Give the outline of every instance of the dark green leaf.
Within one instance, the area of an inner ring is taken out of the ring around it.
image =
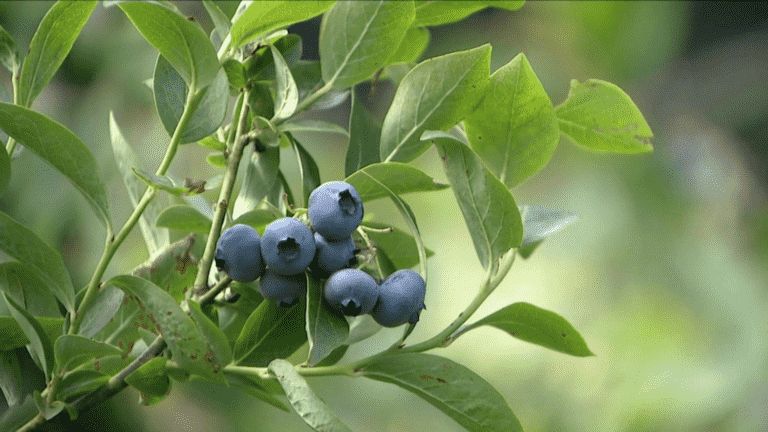
[[[61,317],[59,306],[53,291],[40,276],[40,272],[29,265],[15,260],[0,264],[0,290],[4,290],[32,315],[38,317]]]
[[[513,197],[509,190],[485,166],[481,159],[468,147],[450,138],[435,138],[434,142],[443,161],[445,170],[470,233],[479,259],[484,268],[491,267],[495,272],[499,258],[511,249],[520,245],[523,231],[521,218]]]
[[[303,297],[296,305],[286,308],[278,307],[274,301],[265,301],[261,303],[248,319],[237,339],[234,349],[235,364],[246,366],[266,366],[273,360],[277,358],[286,358],[298,349],[307,341],[305,311],[306,301]]]
[[[65,400],[71,399],[97,389],[107,384],[111,377],[101,372],[85,369],[81,369],[67,373],[61,380],[57,389],[57,396]]]
[[[46,285],[70,312],[74,312],[74,289],[69,275],[62,259],[58,252],[53,249],[35,235],[32,231],[15,221],[4,213],[0,211],[0,250],[27,265],[36,272],[35,276],[46,283]]]
[[[355,91],[352,91],[351,110],[349,124],[349,136],[348,147],[346,155],[345,174],[348,177],[360,169],[372,164],[380,162],[379,153],[379,141],[381,133],[381,126],[361,103]]]
[[[138,390],[142,393],[152,397],[164,397],[170,391],[171,383],[166,368],[167,359],[163,357],[157,357],[150,360],[142,365],[132,373],[125,377],[125,382]]]
[[[203,337],[192,320],[181,309],[172,296],[151,282],[134,276],[120,275],[108,280],[104,285],[114,285],[134,297],[142,311],[146,313],[154,326],[163,336],[176,362],[183,368],[206,379],[218,382],[223,382],[223,378],[205,358],[208,347]]]
[[[427,28],[423,27],[411,27],[407,32],[396,52],[386,61],[391,64],[398,63],[407,63],[416,62],[421,55],[426,49],[430,39],[430,34]]]
[[[275,1],[269,0],[253,1],[234,23],[231,29],[231,40],[233,46],[238,47],[273,30],[295,23],[307,20],[324,12],[332,5],[334,1],[303,1],[299,3],[291,0]]]
[[[315,133],[335,133],[347,136],[350,134],[342,127],[336,124],[320,120],[308,119],[300,119],[298,120],[290,120],[279,125],[277,130],[283,132]]]
[[[555,210],[534,206],[524,205],[519,207],[523,223],[523,238],[518,252],[522,258],[528,258],[539,244],[547,237],[561,230],[578,219],[576,215],[565,211]]]
[[[76,135],[60,124],[41,114],[23,107],[11,104],[0,103],[0,128],[27,148],[32,151],[68,178],[85,197],[88,202],[106,226],[111,225],[108,202],[104,184],[98,170],[98,164],[90,151]]]
[[[395,161],[408,162],[419,156],[429,147],[429,143],[419,141],[423,130],[443,130],[453,126],[473,110],[483,95],[489,79],[491,48],[489,44],[465,51],[456,52],[426,60],[414,67],[405,77],[399,85],[383,123],[380,147],[381,160],[386,162]]]
[[[196,91],[203,88],[212,82],[216,76],[220,66],[216,51],[206,35],[199,27],[173,11],[158,4],[139,2],[126,2],[118,5],[133,23],[145,39],[161,53],[182,77],[188,86]]]
[[[114,287],[109,286],[101,289],[89,308],[85,313],[78,332],[82,336],[88,338],[93,338],[98,332],[102,330],[115,315],[122,304],[125,296],[124,292]]]
[[[125,183],[132,206],[136,206],[147,189],[147,185],[133,174],[132,168],[142,169],[143,167],[132,148],[125,139],[115,119],[112,111],[110,111],[110,131],[112,147],[116,163]],[[167,246],[170,242],[168,230],[156,227],[153,223],[157,218],[162,209],[158,200],[152,200],[146,207],[139,220],[139,226],[148,249],[150,255]]]
[[[206,137],[215,132],[225,119],[229,100],[229,87],[226,70],[222,69],[217,74],[212,82],[207,87],[200,89],[190,107],[194,112],[186,128],[181,132],[180,143],[190,143]],[[153,86],[156,107],[161,120],[169,135],[173,135],[183,114],[189,89],[179,73],[173,67],[163,55],[158,55],[154,73]]]
[[[81,336],[73,335],[63,335],[56,339],[54,348],[57,370],[64,371],[73,370],[78,366],[97,357],[122,354],[121,350],[114,346],[104,343],[95,341]]]
[[[408,269],[413,267],[419,263],[418,252],[415,240],[412,236],[401,230],[386,224],[375,222],[364,222],[363,225],[381,229],[389,227],[393,229],[392,232],[385,233],[373,232],[367,232],[368,236],[376,245],[379,250],[384,252],[388,259],[390,259],[395,269]],[[430,249],[426,249],[427,258],[433,256],[434,252]]]
[[[526,179],[540,170],[548,163],[559,141],[559,132],[557,118],[549,98],[525,56],[522,52],[505,65],[493,73],[484,98],[478,108],[467,117],[464,121],[469,141],[475,151],[495,175],[510,189],[520,184]]]
[[[346,353],[349,346],[345,344],[339,346],[335,349],[322,360],[316,366],[320,367],[323,366],[329,366],[337,364],[343,357]]]
[[[589,349],[580,334],[562,317],[555,313],[527,303],[520,302],[508,306],[460,330],[456,336],[483,325],[489,325],[502,330],[519,339],[557,351],[576,356],[584,357],[594,355]]]
[[[185,298],[186,291],[192,288],[196,277],[198,261],[204,251],[205,243],[197,234],[191,234],[170,245],[160,254],[155,258],[151,258],[141,266],[135,269],[132,274],[147,280],[162,288],[167,292],[178,302]]]
[[[246,75],[250,80],[258,79],[262,81],[270,81],[276,79],[274,60],[272,51],[267,45],[257,50],[255,54],[245,60]],[[300,36],[295,34],[289,34],[272,41],[271,45],[279,51],[283,57],[286,63],[290,66],[297,62],[301,57],[303,46],[302,41]]]
[[[274,103],[272,94],[268,84],[256,82],[251,84],[251,91],[249,92],[247,101],[248,105],[251,109],[251,113],[257,118],[271,118],[274,114]]]
[[[5,303],[0,306],[0,351],[9,350],[26,346],[30,344],[30,340],[27,337],[24,331],[6,309]],[[53,339],[61,335],[64,318],[40,317],[35,317],[37,321],[41,325],[49,340]]]
[[[232,351],[228,340],[226,336],[218,326],[206,316],[200,308],[200,304],[190,301],[188,304],[190,309],[190,313],[198,328],[207,341],[210,350],[206,354],[207,360],[219,366],[219,370],[228,364],[232,362]]]
[[[24,402],[15,406],[10,408],[0,415],[0,430],[9,431],[14,431],[21,427],[38,414],[34,399],[31,393],[26,395]]]
[[[0,152],[0,194],[6,188],[10,181],[11,173],[11,166],[10,157],[4,147],[2,143],[0,143]]]
[[[236,60],[229,57],[222,65],[227,77],[229,84],[236,89],[244,88],[247,85],[246,72],[243,64]]]
[[[158,226],[186,232],[195,232],[203,234],[209,234],[211,223],[210,219],[193,208],[185,205],[178,205],[166,208],[157,219],[156,224]]]
[[[275,407],[289,413],[288,407],[279,399],[273,394],[277,393],[283,393],[282,387],[273,380],[267,380],[258,378],[251,374],[245,374],[238,371],[239,370],[224,369],[224,374],[227,379],[229,384],[242,390],[250,395]],[[277,384],[277,389],[272,387]]]
[[[653,134],[639,109],[625,92],[614,84],[596,79],[589,79],[582,84],[575,80],[571,80],[571,87],[567,99],[555,108],[561,132],[569,137],[577,144],[592,150],[617,153],[645,153],[653,150],[652,142]]]
[[[290,70],[287,64],[279,51],[273,45],[269,45],[273,56],[276,74],[276,91],[274,113],[271,121],[278,121],[286,119],[292,116],[296,110],[299,98],[298,89]]]
[[[398,195],[412,192],[441,190],[450,186],[438,183],[418,169],[406,164],[397,162],[371,164],[357,171],[344,180],[353,185],[360,195],[362,201],[366,202],[389,196],[388,190]]]
[[[291,71],[299,91],[299,100],[302,101],[316,90],[321,87],[322,83],[321,67],[319,61],[299,61],[291,66]],[[338,106],[346,100],[350,93],[349,89],[332,89],[318,99],[309,106],[306,110],[323,110],[332,108]]]
[[[431,1],[417,2],[416,13],[416,17],[413,24],[415,26],[436,26],[459,21],[476,12],[490,6],[505,9],[512,11],[516,10],[523,6],[524,0],[518,0],[516,1],[474,1],[470,2],[464,1]]]
[[[442,411],[469,431],[503,431],[507,432],[522,431],[522,427],[501,394],[482,378],[464,366],[447,359],[435,355],[415,353],[383,357],[362,367],[357,373],[368,378],[394,384],[415,394]]]
[[[307,361],[308,366],[315,366],[329,355],[336,349],[344,345],[349,333],[349,326],[344,316],[329,306],[324,300],[322,284],[313,278],[307,276],[307,305],[306,314],[307,332],[309,344],[309,355]]]
[[[52,344],[43,326],[21,306],[12,299],[6,292],[2,293],[11,315],[16,321],[28,339],[31,351],[36,355],[42,369],[46,376],[46,380],[49,380],[53,371],[54,363],[54,353]]]
[[[414,6],[412,1],[379,1],[361,2],[339,1],[324,15],[320,30],[319,47],[323,80],[328,84],[336,88],[347,88],[372,76],[377,70],[382,68],[393,54],[392,48],[400,45],[414,18]]]
[[[272,205],[279,206],[279,198],[282,188],[278,178],[278,174],[280,157],[280,150],[276,147],[272,147],[261,153],[253,151],[247,163],[241,187],[234,205],[233,216],[237,217],[246,211],[255,208],[265,197]]]
[[[315,161],[303,146],[294,138],[290,134],[286,134],[291,142],[296,153],[299,164],[300,174],[302,181],[304,203],[308,208],[308,202],[309,196],[313,190],[320,186],[321,182],[319,169]]]
[[[295,370],[293,364],[281,359],[276,359],[269,364],[268,369],[277,379],[284,389],[288,399],[296,411],[308,425],[317,431],[332,432],[351,432],[350,428],[344,424],[312,390],[304,379]]]
[[[35,99],[55,74],[70,51],[81,30],[91,14],[97,2],[93,1],[83,1],[71,2],[61,1],[54,4],[42,19],[30,43],[29,50],[23,64],[18,86],[19,90],[18,104],[29,108]]]
[[[13,37],[0,25],[0,62],[8,71],[12,73],[19,67],[21,60],[19,52]]]

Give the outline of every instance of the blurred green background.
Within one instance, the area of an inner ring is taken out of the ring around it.
[[[595,154],[576,148],[564,138],[547,168],[513,191],[518,204],[534,204],[576,212],[581,220],[544,242],[530,260],[517,260],[506,280],[478,311],[478,318],[516,301],[526,301],[561,314],[579,330],[596,357],[575,358],[521,342],[493,328],[478,328],[437,354],[456,360],[480,374],[500,391],[527,431],[768,431],[768,173],[768,7],[761,3],[691,2],[529,2],[516,13],[488,8],[459,23],[431,28],[432,41],[423,58],[489,43],[493,44],[492,71],[524,51],[555,105],[566,97],[570,79],[600,78],[618,84],[635,100],[656,135],[654,153],[631,156]],[[120,226],[132,210],[109,144],[108,113],[112,109],[129,142],[152,172],[161,160],[168,137],[157,118],[150,90],[142,82],[151,76],[157,54],[118,9],[97,7],[55,78],[32,107],[66,125],[90,147],[107,182],[113,219]],[[198,383],[176,384],[168,399],[150,408],[138,404],[139,393],[130,389],[72,422],[67,419],[49,423],[46,430],[177,431],[229,430],[268,431],[310,430],[295,413],[284,413],[235,389]],[[78,288],[85,285],[102,251],[104,230],[71,184],[28,151],[14,161],[10,188],[0,198],[0,208],[60,250]],[[421,341],[448,325],[474,295],[483,274],[453,194],[448,191],[406,196],[418,219],[426,245],[438,253],[429,262],[428,308],[411,339]],[[455,422],[414,395],[390,385],[368,380],[330,377],[310,379],[318,394],[356,431],[461,431]],[[37,24],[53,2],[0,2],[0,22],[25,52]],[[318,161],[324,181],[342,179],[346,142],[338,136],[295,134]],[[208,150],[191,145],[182,147],[170,171],[177,176],[204,179],[217,173],[203,161]],[[134,229],[104,277],[129,271],[148,256],[138,229]],[[348,358],[364,356],[390,345],[400,330],[387,330],[349,351]],[[305,58],[316,56],[318,19],[290,28],[304,37]],[[372,110],[382,119],[395,88],[384,81],[377,86]],[[366,213],[404,227],[391,205],[384,201],[367,204]],[[439,180],[446,180],[433,149],[415,161],[418,167]],[[212,28],[201,3],[173,2],[208,29]],[[313,116],[346,125],[349,104]],[[294,155],[286,152],[281,159],[288,178],[298,185]],[[221,2],[231,12],[238,2]],[[0,78],[7,89],[10,78],[6,72]]]

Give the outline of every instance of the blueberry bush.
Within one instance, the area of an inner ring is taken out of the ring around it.
[[[86,287],[75,287],[60,253],[41,240],[33,230],[0,212],[0,368],[0,386],[5,401],[0,430],[29,431],[62,414],[73,417],[130,386],[140,391],[142,404],[160,403],[176,383],[202,379],[214,386],[233,386],[281,410],[294,409],[315,431],[350,430],[311,389],[312,376],[347,376],[387,382],[414,393],[470,431],[522,431],[522,425],[500,393],[471,369],[440,356],[438,351],[477,327],[490,325],[518,339],[573,356],[593,356],[584,339],[562,316],[527,303],[514,302],[485,317],[473,314],[505,277],[516,258],[527,259],[542,241],[576,219],[570,212],[518,204],[511,191],[547,164],[561,138],[593,152],[640,153],[652,151],[652,131],[629,96],[615,85],[598,79],[573,80],[567,98],[554,106],[522,52],[495,71],[490,71],[491,44],[418,61],[429,42],[429,27],[454,22],[487,7],[518,10],[524,1],[243,1],[231,17],[210,0],[203,1],[214,27],[208,35],[194,17],[187,17],[168,1],[126,2],[105,0],[101,6],[118,8],[159,54],[149,85],[168,141],[155,143],[166,151],[158,167],[143,167],[112,113],[107,113],[114,156],[134,205],[126,221],[114,221],[101,168],[79,137],[53,119],[30,108],[61,65],[98,2],[94,1],[58,1],[39,23],[26,55],[21,55],[11,34],[0,28],[0,60],[12,79],[12,101],[0,103],[0,128],[8,137],[0,153],[0,193],[8,186],[20,148],[32,152],[69,180],[82,194],[99,219],[106,237],[103,252]],[[408,339],[418,322],[433,319],[424,304],[425,294],[460,288],[427,283],[428,258],[434,254],[421,239],[418,220],[407,202],[413,194],[452,189],[485,273],[474,299],[448,327],[418,343]],[[294,132],[342,133],[348,140],[344,172],[322,182],[311,144],[298,142]],[[190,144],[211,149],[205,161],[221,170],[219,175],[204,181],[181,180],[167,173],[179,149]],[[131,272],[104,280],[105,271],[128,235],[138,224],[151,259]],[[390,80],[398,87],[381,123],[365,109],[354,88],[375,80]],[[348,346],[374,336],[381,326],[402,327],[402,337],[366,358],[344,359]],[[285,28],[320,15],[319,61],[302,60],[302,39]],[[449,183],[440,184],[410,163],[434,145]],[[363,212],[367,202],[389,200],[407,227],[406,232]],[[335,107],[351,98],[349,127],[306,118],[303,113]],[[296,152],[300,177],[295,191],[280,168],[280,149]],[[217,190],[210,218],[189,197]],[[294,365],[285,360],[307,344],[308,358]],[[162,208],[156,199],[162,193],[184,204]],[[45,385],[34,385],[25,376],[42,373]],[[186,235],[171,243],[170,231]]]

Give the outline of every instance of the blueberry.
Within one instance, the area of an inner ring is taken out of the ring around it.
[[[267,267],[280,274],[291,275],[303,272],[311,262],[315,254],[316,248],[314,237],[310,229],[298,220],[286,217],[273,221],[265,229],[261,244],[261,252]]]
[[[260,277],[264,273],[265,268],[261,253],[260,238],[257,232],[249,226],[241,224],[237,224],[224,231],[218,240],[215,256],[215,262],[218,269],[223,271],[233,280],[241,282],[250,282]]]
[[[284,275],[276,272],[268,268],[259,281],[259,292],[264,298],[276,301],[278,306],[283,307],[288,307],[294,305],[306,294],[307,284],[305,272],[293,275]]]
[[[309,197],[308,215],[315,230],[328,240],[333,241],[342,241],[354,231],[362,220],[364,212],[362,201],[358,193],[352,185],[342,181],[326,182],[313,190]]]
[[[324,296],[327,302],[333,307],[341,311],[344,315],[353,316],[370,313],[376,303],[378,296],[378,287],[376,281],[369,275],[361,270],[353,269],[344,269],[336,272],[331,275],[326,282],[324,288]]]
[[[426,286],[425,282],[419,274],[411,270],[397,270],[379,285],[379,299],[372,311],[371,315],[376,322],[385,327],[396,327],[406,323],[418,323],[420,310],[425,308],[424,301]]]
[[[354,254],[360,250],[356,249],[351,235],[344,240],[337,242],[330,242],[318,233],[314,233],[314,237],[317,249],[314,259],[311,265],[312,269],[322,275],[327,276],[338,270],[353,266],[358,262]]]

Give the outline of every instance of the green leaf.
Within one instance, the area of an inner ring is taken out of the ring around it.
[[[72,399],[76,397],[90,392],[107,385],[111,377],[101,372],[85,369],[80,369],[68,373],[62,378],[57,389],[57,396],[65,400]]]
[[[281,142],[281,137],[275,125],[268,119],[259,116],[254,118],[253,125],[253,131],[256,138],[260,141],[263,146],[270,147],[278,147]]]
[[[208,13],[215,27],[215,30],[219,37],[219,39],[223,41],[229,34],[231,26],[230,20],[227,16],[213,0],[203,0],[203,5]]]
[[[361,103],[355,91],[352,91],[351,109],[349,123],[349,135],[348,146],[346,155],[345,174],[348,177],[357,171],[369,165],[380,162],[379,153],[379,140],[381,133],[381,126]]]
[[[0,351],[8,350],[28,346],[30,342],[22,328],[6,309],[5,304],[1,304],[0,307],[2,313],[0,313]],[[34,317],[42,327],[45,334],[48,335],[48,339],[51,340],[61,335],[64,322],[64,318],[42,317]]]
[[[296,84],[287,64],[277,48],[270,44],[270,48],[273,55],[276,73],[276,92],[274,114],[271,120],[272,122],[283,120],[292,116],[296,110],[299,98],[298,89]]]
[[[366,202],[389,196],[389,191],[399,195],[413,192],[442,190],[450,186],[435,182],[432,178],[416,168],[406,164],[397,162],[371,164],[359,170],[344,180],[353,185],[360,195],[362,201]]]
[[[413,267],[419,263],[418,251],[415,240],[412,236],[401,230],[386,224],[375,222],[364,222],[364,225],[379,229],[392,228],[392,232],[384,233],[370,231],[366,233],[380,251],[383,251],[392,262],[393,266],[397,269],[408,269]],[[433,256],[434,252],[430,249],[426,249],[427,258]]]
[[[273,221],[284,216],[276,209],[272,210],[263,208],[258,208],[242,214],[232,222],[233,225],[238,224],[243,224],[248,225],[258,231],[260,235],[262,235],[266,226]],[[266,202],[262,202],[262,204],[267,204]]]
[[[288,308],[278,307],[274,301],[263,301],[249,317],[235,343],[234,351],[235,364],[246,366],[256,366],[263,367],[276,358],[285,358],[291,355],[307,341],[305,310],[306,301],[302,298],[299,303]]]
[[[210,233],[211,220],[206,216],[202,214],[195,209],[185,205],[179,205],[166,208],[158,217],[156,223],[157,226],[187,232],[194,232],[204,234]]]
[[[582,357],[594,355],[589,349],[581,336],[563,317],[551,311],[545,310],[531,304],[521,302],[512,304],[460,330],[452,339],[470,330],[483,325],[490,325],[506,332],[516,338],[570,355]]]
[[[246,87],[247,84],[246,71],[242,63],[230,57],[229,59],[225,60],[222,66],[226,74],[228,82],[233,88],[238,89]]]
[[[98,170],[98,164],[90,151],[76,135],[60,124],[41,114],[23,107],[11,104],[0,103],[0,129],[32,151],[68,178],[84,196],[106,227],[111,225],[108,202],[104,184]]]
[[[14,258],[26,264],[36,272],[35,276],[44,281],[53,294],[62,302],[68,311],[74,312],[74,299],[75,295],[71,280],[63,261],[58,252],[53,249],[35,235],[32,231],[15,221],[4,213],[0,211],[0,250]]]
[[[223,154],[217,153],[211,153],[206,156],[206,162],[210,164],[211,166],[219,168],[226,168],[227,160]]]
[[[125,377],[125,382],[138,390],[142,393],[152,397],[165,397],[170,390],[171,384],[166,368],[167,359],[163,357],[157,357],[150,360],[142,365],[132,373]]]
[[[272,147],[261,153],[253,151],[247,163],[241,187],[234,205],[233,216],[236,218],[245,212],[245,209],[254,209],[264,197],[275,206],[279,206],[279,198],[282,188],[278,178],[278,174],[280,157],[280,150],[276,147]]]
[[[221,175],[205,180],[196,181],[186,178],[183,183],[168,176],[162,176],[151,173],[141,169],[132,168],[133,173],[140,179],[150,186],[164,191],[176,196],[184,196],[202,194],[207,190],[211,190],[220,187],[223,176]]]
[[[11,173],[11,166],[10,157],[2,144],[0,143],[0,152],[0,194],[6,188],[10,181]]]
[[[216,52],[208,37],[199,27],[173,11],[158,4],[139,2],[125,2],[118,5],[128,17],[146,40],[159,51],[182,77],[188,86],[196,91],[203,88],[212,82],[217,75],[220,66]]]
[[[246,374],[236,370],[228,369],[224,369],[224,374],[230,385],[236,387],[252,396],[273,406],[285,412],[289,412],[288,408],[281,400],[274,396],[275,393],[284,393],[281,386],[273,380],[260,379],[253,374]],[[277,388],[273,388],[276,384]]]
[[[303,194],[304,203],[308,208],[308,202],[309,196],[313,190],[320,186],[321,182],[319,169],[314,159],[300,143],[288,133],[286,135],[294,148],[299,164],[300,176],[302,180]]]
[[[309,344],[309,353],[307,361],[308,366],[314,366],[331,354],[335,349],[344,345],[349,333],[349,326],[344,316],[329,306],[324,300],[322,284],[308,275],[307,282],[306,328]]]
[[[37,270],[28,264],[16,261],[10,261],[0,264],[0,289],[6,292],[32,315],[38,317],[61,317],[58,303],[52,289],[46,283]]]
[[[145,193],[147,185],[133,174],[132,168],[139,168],[143,167],[135,153],[124,137],[115,119],[112,111],[110,111],[109,121],[112,147],[116,163],[124,181],[131,203],[134,209]],[[162,209],[158,200],[152,200],[146,207],[139,220],[139,227],[150,255],[167,246],[170,241],[168,230],[159,228],[153,225],[152,221],[156,220]]]
[[[146,313],[154,325],[164,338],[175,360],[180,367],[209,380],[223,383],[223,377],[219,375],[212,364],[206,361],[205,356],[208,349],[206,342],[192,320],[181,309],[172,296],[151,282],[134,276],[126,275],[119,275],[107,281],[104,285],[114,285],[134,297],[142,311]]]
[[[35,99],[55,74],[70,51],[81,30],[91,14],[97,2],[93,1],[59,1],[52,6],[41,21],[30,43],[28,53],[24,61],[18,83],[19,94],[18,100],[19,106],[30,107]]]
[[[518,252],[520,256],[527,259],[533,252],[536,247],[547,237],[561,230],[577,220],[578,218],[575,214],[558,210],[554,210],[536,206],[524,205],[519,207],[523,223],[523,238]]]
[[[252,2],[232,26],[231,33],[232,46],[239,47],[252,40],[273,30],[306,20],[323,13],[335,2],[331,1],[303,1],[299,3],[291,0],[276,1],[268,0],[256,1]]]
[[[319,362],[316,366],[329,366],[337,364],[345,355],[349,347],[349,345],[344,344],[339,346],[328,354],[323,360]]]
[[[197,234],[191,234],[170,245],[155,258],[151,258],[141,266],[133,270],[132,274],[147,280],[162,288],[167,292],[178,302],[185,298],[185,292],[193,287],[198,267],[198,262],[204,251],[205,243]]]
[[[31,391],[22,374],[21,362],[15,349],[2,349],[0,352],[0,388],[5,398],[6,404],[10,407],[22,403],[24,396]]]
[[[21,306],[10,297],[6,292],[2,293],[11,315],[16,321],[28,339],[31,352],[35,354],[46,377],[46,381],[50,380],[54,365],[54,351],[50,340],[43,326]]]
[[[445,170],[470,233],[479,259],[484,268],[497,269],[498,259],[512,248],[520,246],[523,229],[520,215],[511,192],[485,166],[480,158],[468,147],[452,139],[446,138],[435,138],[434,142],[443,161]]]
[[[222,152],[227,149],[227,145],[211,137],[205,137],[205,138],[198,140],[198,144],[212,149],[218,151]]]
[[[75,369],[78,366],[97,357],[122,354],[121,350],[115,346],[100,342],[95,341],[81,336],[73,335],[62,335],[56,339],[54,348],[57,370],[62,371],[67,371]]]
[[[34,400],[39,413],[41,414],[45,420],[50,420],[61,412],[64,408],[64,402],[56,400],[49,402],[45,399],[41,395],[40,391],[36,390],[33,393]]]
[[[299,100],[302,101],[322,86],[322,78],[320,61],[298,61],[291,66],[291,71],[299,91]],[[326,93],[310,105],[306,110],[323,110],[332,108],[337,106],[345,101],[350,93],[349,89],[332,89]]]
[[[185,129],[181,132],[180,143],[190,143],[204,138],[216,131],[223,122],[226,116],[229,99],[229,87],[226,70],[222,69],[216,75],[213,81],[207,87],[199,89],[190,108],[194,111]],[[153,88],[155,103],[159,116],[167,132],[173,136],[184,111],[189,89],[182,77],[162,54],[158,56],[154,71]]]
[[[521,0],[516,1],[475,1],[471,2],[463,1],[431,1],[417,2],[416,13],[416,17],[413,24],[415,26],[433,26],[446,24],[462,20],[468,16],[476,12],[491,6],[506,9],[512,11],[519,9],[525,2]]]
[[[258,79],[261,81],[274,81],[276,77],[274,59],[272,51],[268,45],[258,49],[255,54],[247,58],[244,62],[247,78],[253,80]],[[271,45],[278,50],[283,57],[286,63],[290,66],[297,62],[300,58],[303,50],[303,45],[301,37],[295,34],[288,34],[271,42]]]
[[[14,39],[1,25],[0,28],[0,61],[7,70],[12,73],[19,67],[21,60],[19,52]]]
[[[206,354],[206,361],[214,363],[214,368],[218,364],[219,370],[228,364],[232,362],[233,357],[231,348],[228,340],[226,336],[219,327],[204,314],[198,303],[190,301],[188,303],[190,310],[191,316],[200,331],[207,341],[210,350]]]
[[[23,402],[10,408],[0,415],[0,430],[14,431],[21,427],[34,418],[38,413],[32,394],[27,394]]]
[[[411,353],[384,357],[362,367],[356,374],[372,379],[394,384],[417,395],[439,409],[469,431],[503,431],[507,432],[522,431],[522,427],[501,394],[482,378],[464,366],[447,359],[434,355],[418,353]]]
[[[555,108],[559,123],[560,131],[579,145],[597,151],[619,153],[645,153],[653,150],[652,142],[653,134],[639,109],[625,92],[614,84],[596,79],[590,79],[582,83],[572,79],[568,98]]]
[[[420,138],[423,130],[442,130],[450,128],[472,111],[483,95],[489,79],[491,47],[487,44],[480,47],[432,58],[421,62],[408,73],[399,85],[382,127],[380,150],[381,160],[385,162],[395,161],[408,162],[419,156],[429,147],[429,143],[421,142]]]
[[[386,65],[388,60],[393,54],[392,48],[400,45],[414,18],[414,6],[412,1],[379,1],[361,2],[339,1],[324,15],[320,28],[319,47],[323,79],[327,84],[337,88],[347,88],[359,82],[367,80],[379,69]]]
[[[388,59],[387,63],[393,64],[398,63],[407,63],[416,62],[419,57],[423,54],[429,43],[430,38],[430,34],[427,28],[423,27],[412,27],[408,29],[406,34],[395,53]]]
[[[485,163],[488,168],[510,189],[520,184],[526,179],[540,170],[548,163],[559,141],[559,131],[557,118],[549,98],[524,54],[520,53],[508,63],[492,74],[490,83],[486,88],[485,96],[477,109],[463,121],[472,147]]]
[[[344,424],[312,390],[304,379],[295,370],[293,364],[281,359],[276,359],[269,364],[268,369],[277,379],[285,391],[287,397],[293,407],[306,423],[316,431],[339,432],[351,432],[350,428]]]
[[[337,133],[345,136],[349,136],[349,133],[342,127],[334,123],[320,120],[310,119],[300,119],[298,120],[290,120],[280,124],[277,129],[282,132],[289,132],[293,133],[297,132],[302,133]]]
[[[125,295],[123,291],[111,286],[108,286],[101,289],[85,314],[81,323],[78,333],[85,338],[92,338],[106,326],[113,318],[123,303]]]

